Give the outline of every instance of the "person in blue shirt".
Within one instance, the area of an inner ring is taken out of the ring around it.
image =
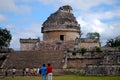
[[[39,73],[41,74],[42,80],[46,80],[46,77],[47,73],[45,64],[43,64],[42,67],[40,67],[39,71],[40,69]]]

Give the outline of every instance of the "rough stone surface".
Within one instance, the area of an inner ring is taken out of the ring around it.
[[[79,36],[81,31],[80,30],[80,26],[76,20],[76,19],[72,13],[71,11],[72,9],[71,7],[67,5],[68,6],[63,6],[58,9],[55,13],[51,14],[43,24],[43,26],[41,30],[43,31],[41,31],[43,34],[43,40],[47,41],[60,40],[60,35],[63,35],[64,36],[64,40],[75,40],[77,36],[78,38]]]
[[[85,74],[88,75],[120,75],[120,52],[113,51],[115,52],[109,52],[103,55],[104,56],[100,58],[102,58],[100,62],[98,63],[100,64],[94,65],[87,65],[85,70]]]

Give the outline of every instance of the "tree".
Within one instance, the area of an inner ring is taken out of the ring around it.
[[[92,32],[94,33],[91,32],[89,33],[87,33],[87,38],[93,39],[97,38],[100,39],[100,34],[97,32]]]
[[[119,36],[113,39],[110,39],[106,42],[108,46],[112,47],[116,47],[120,46],[120,37]]]
[[[100,39],[100,34],[97,32],[94,33],[94,34],[96,38]]]
[[[87,33],[87,38],[88,38],[92,39],[95,38],[94,34],[92,33]]]
[[[9,47],[11,39],[12,39],[12,37],[10,33],[10,31],[5,28],[6,29],[1,29],[0,27],[0,47],[4,47],[2,46],[7,47]]]

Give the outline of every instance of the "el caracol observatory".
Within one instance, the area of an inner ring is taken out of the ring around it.
[[[80,30],[80,26],[76,20],[76,18],[75,18],[73,13],[72,12],[72,7],[68,5],[64,6],[63,6],[58,9],[55,13],[51,14],[43,24],[43,26],[41,30],[41,31],[43,34],[43,40],[46,41],[62,40],[63,41],[71,40],[75,40],[76,38],[80,36],[81,31]]]
[[[34,39],[30,38],[26,39],[20,38],[20,50],[24,51],[35,50],[44,49],[48,47],[49,49],[51,44],[52,49],[54,44],[55,49],[54,47],[55,50],[56,46],[60,46],[56,44],[58,43],[56,42],[63,42],[68,48],[71,45],[72,45],[72,40],[73,42],[73,43],[77,43],[78,45],[78,47],[83,48],[92,48],[96,46],[101,46],[99,45],[99,41],[98,39],[94,39],[80,38],[81,34],[80,23],[79,25],[73,13],[72,12],[72,7],[68,5],[67,5],[60,7],[57,11],[49,16],[46,21],[42,24],[41,31],[43,34],[43,38],[42,42],[38,37],[38,39]],[[71,44],[68,46],[68,43]],[[63,48],[62,46],[61,50]],[[71,43],[70,43],[68,42],[71,42]],[[74,44],[73,45],[74,47]]]

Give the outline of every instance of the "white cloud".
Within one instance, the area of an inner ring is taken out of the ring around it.
[[[54,3],[54,6],[56,2],[57,3],[60,1],[56,0],[39,0],[37,1],[41,2],[45,4],[50,4]]]
[[[103,23],[99,20],[95,18],[88,18],[86,19],[82,17],[78,17],[77,19],[79,24],[81,24],[81,30],[84,35],[84,36],[89,32],[97,32],[101,33],[105,30],[102,28],[105,28],[103,27],[107,25]]]
[[[29,13],[31,9],[30,8],[29,6],[25,5],[17,5],[14,0],[0,0],[0,11],[3,12],[1,11],[6,12],[10,12],[23,13]]]
[[[41,28],[41,24],[39,23],[32,23],[34,24],[30,24],[29,27],[25,28],[18,28],[14,26],[15,27],[11,27],[10,28],[11,24],[6,26],[6,28],[10,30],[11,33],[12,31],[12,40],[10,46],[11,47],[16,50],[19,50],[20,48],[20,44],[19,39],[21,38],[25,39],[30,38],[36,38],[40,37],[40,39],[42,39]]]
[[[106,26],[102,29],[104,29],[104,32],[101,33],[101,40],[102,44],[105,44],[107,40],[112,39],[120,35],[120,30],[119,32],[120,28],[120,23],[118,22],[113,22],[115,23],[111,23]]]
[[[30,38],[28,37],[35,38],[43,36],[41,34],[41,24],[39,23],[32,23],[34,24],[30,24],[29,27],[23,29],[22,33],[19,34],[21,38]]]
[[[84,10],[87,11],[91,9],[93,7],[95,7],[101,4],[105,4],[110,5],[117,3],[117,0],[37,0],[41,3],[49,5],[50,3],[53,7],[54,4],[56,7],[64,5],[69,5],[73,7],[75,9],[83,10],[84,12]]]
[[[110,5],[116,3],[116,0],[61,0],[61,3],[65,5],[68,4],[77,9],[84,10],[89,10],[91,8],[101,4],[106,4]]]
[[[57,7],[57,8],[62,5],[68,5],[72,6],[73,9],[77,10],[76,14],[74,15],[78,14],[78,15],[74,17],[76,17],[78,21],[81,26],[81,31],[82,31],[84,36],[89,32],[99,32],[101,35],[101,39],[102,41],[106,41],[107,39],[115,37],[120,34],[119,29],[120,31],[120,22],[109,23],[105,23],[101,21],[106,19],[108,20],[114,18],[120,18],[120,7],[117,7],[113,10],[105,11],[93,12],[89,10],[92,8],[98,6],[101,4],[105,4],[110,5],[114,4],[118,1],[116,0],[8,0],[0,0],[0,11],[20,13],[23,13],[30,12],[32,5],[27,6],[27,3],[34,1],[33,2],[39,1],[41,4],[43,3],[47,5],[51,5]],[[30,27],[24,28],[17,27],[21,25],[14,24],[16,25],[10,24],[12,25],[7,25],[7,26],[12,33],[13,37],[11,44],[11,47],[15,49],[19,49],[20,45],[19,44],[19,39],[22,38],[27,38],[32,37],[30,38],[35,38],[39,37],[42,38],[41,29],[41,23],[34,23],[30,25],[26,25]],[[0,21],[2,21],[6,19],[7,18],[2,15],[0,15]],[[25,4],[17,5],[16,2],[19,3],[19,2],[23,2]]]
[[[5,16],[0,14],[0,22],[2,22],[6,20],[6,17]]]
[[[101,20],[106,19],[119,18],[120,18],[120,9],[119,8],[115,10],[106,11],[102,12],[95,12],[97,13],[93,12],[88,14],[89,13],[86,13],[87,17],[91,17],[92,18],[93,17]]]
[[[78,23],[81,24],[81,30],[83,34],[82,38],[83,37],[86,37],[86,34],[89,32],[99,32],[101,36],[101,42],[103,42],[102,46],[104,43],[105,45],[105,41],[111,38],[113,38],[119,35],[120,35],[120,30],[119,32],[120,28],[120,22],[119,21],[117,22],[111,23],[107,23],[101,22],[101,20],[95,16],[94,17],[94,13],[93,12],[93,16],[91,12],[92,17],[89,16],[89,15],[86,14],[86,16],[88,16],[90,17],[84,17],[85,15],[83,17],[79,16],[78,18],[77,16]],[[100,15],[99,13],[98,15]]]

